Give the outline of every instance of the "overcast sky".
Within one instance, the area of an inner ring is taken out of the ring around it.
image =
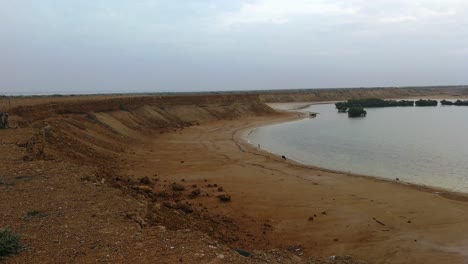
[[[468,84],[468,0],[222,0],[0,0],[0,93],[58,93],[145,92],[171,91],[274,89],[336,87]]]

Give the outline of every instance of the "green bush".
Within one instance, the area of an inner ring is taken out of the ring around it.
[[[455,102],[454,101],[454,105],[459,106],[468,106],[468,101],[464,101],[458,100]]]
[[[32,210],[34,211],[28,211],[27,213],[27,217],[32,217],[40,215],[40,212],[36,210]]]
[[[366,116],[367,112],[361,107],[350,107],[348,111],[348,117],[362,117]]]
[[[429,106],[436,106],[438,105],[438,101],[437,100],[433,100],[427,99],[429,100],[420,99],[415,102],[415,105],[420,107]]]
[[[125,104],[124,103],[120,103],[119,105],[119,109],[123,111],[129,112],[130,111],[128,106]]]
[[[2,257],[17,253],[21,248],[20,240],[18,235],[13,232],[9,230],[4,230],[0,231],[0,257]]]
[[[349,107],[347,103],[348,102],[339,102],[335,104],[335,105],[338,110],[339,111],[337,112],[344,113],[346,112],[348,107]]]
[[[448,101],[444,99],[443,101],[442,99],[441,103],[440,101],[441,105],[451,105],[455,104],[451,101]]]
[[[449,105],[464,106],[468,106],[468,101],[464,101],[458,100],[454,102],[445,100],[442,100],[441,103],[443,105]]]

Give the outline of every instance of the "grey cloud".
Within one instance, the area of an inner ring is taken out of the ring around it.
[[[272,0],[179,2],[166,0],[154,1],[110,1],[64,1],[0,0],[0,58],[0,93],[110,92],[257,89],[274,89],[320,87],[455,84],[468,83],[468,77],[465,73],[468,65],[468,29],[467,2],[454,0],[419,0],[413,1],[393,0],[367,1],[363,0],[337,1],[304,0],[290,1]]]

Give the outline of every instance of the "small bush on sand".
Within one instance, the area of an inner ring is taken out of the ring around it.
[[[120,103],[119,108],[120,110],[128,112],[130,111],[128,106],[126,104],[122,103]]]
[[[17,253],[21,248],[20,240],[18,235],[13,232],[9,230],[1,230],[0,233],[0,257],[2,257]]]

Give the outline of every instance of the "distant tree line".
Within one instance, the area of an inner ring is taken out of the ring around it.
[[[441,103],[441,105],[447,105],[464,106],[468,106],[468,100],[464,101],[458,100],[454,102],[445,100],[442,100]]]
[[[365,108],[376,107],[387,107],[408,106],[414,106],[414,101],[403,100],[399,101],[395,100],[386,100],[375,98],[371,98],[367,99],[351,99],[345,102],[339,102],[335,104],[337,109],[344,109],[352,107],[361,107]]]
[[[428,106],[436,106],[438,105],[438,101],[437,100],[433,100],[427,99],[429,100],[419,99],[421,100],[417,100],[415,103],[416,106],[423,106],[421,107]]]
[[[415,106],[419,107],[430,106],[438,106],[438,100],[420,99],[416,101],[404,100],[387,100],[375,98],[369,98],[367,99],[351,99],[347,101],[343,102],[338,102],[334,104],[340,113],[348,113],[348,117],[361,117],[366,116],[367,112],[363,108],[388,107],[411,107]],[[442,100],[441,103],[443,105],[468,105],[468,101],[459,101],[453,102]]]

